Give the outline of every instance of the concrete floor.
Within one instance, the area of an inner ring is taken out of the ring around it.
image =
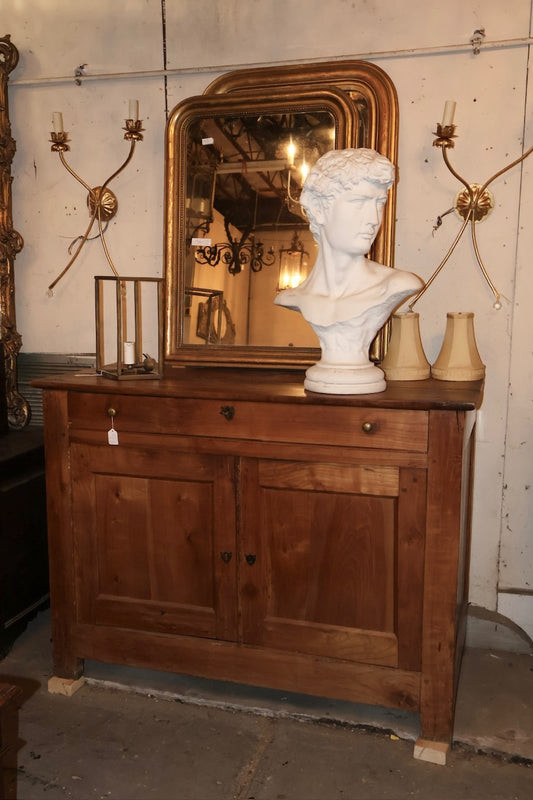
[[[86,662],[87,683],[71,698],[48,694],[47,681],[51,674],[49,612],[41,612],[17,639],[8,655],[0,663],[0,681],[19,684],[25,692],[20,711],[17,794],[18,800],[49,800],[107,798],[114,800],[398,800],[417,797],[426,800],[529,800],[533,795],[533,659],[530,654],[467,650],[460,682],[453,748],[446,767],[413,760],[413,742],[419,733],[417,715],[358,705],[159,673]]]

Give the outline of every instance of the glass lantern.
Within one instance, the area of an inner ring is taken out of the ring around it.
[[[157,379],[163,376],[163,317],[164,299],[163,278],[95,276],[96,352],[96,370],[104,376],[117,380],[138,379]]]

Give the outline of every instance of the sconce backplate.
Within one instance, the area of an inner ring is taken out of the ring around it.
[[[87,198],[87,203],[91,216],[99,206],[100,210],[99,213],[101,221],[109,221],[116,215],[118,208],[118,201],[116,196],[109,188],[105,188],[103,192],[101,186],[92,188]]]
[[[484,220],[494,207],[494,195],[486,188],[480,195],[478,191],[482,188],[480,184],[473,183],[469,186],[472,192],[472,198],[466,188],[457,194],[454,203],[454,209],[463,219],[467,219],[472,208],[471,219],[477,222]]]

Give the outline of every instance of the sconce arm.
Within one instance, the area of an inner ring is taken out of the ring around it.
[[[494,307],[497,309],[501,308],[500,298],[500,294],[493,283],[483,263],[477,243],[476,232],[476,222],[474,217],[471,218],[471,234],[472,242],[476,258],[479,266],[485,279],[495,298],[495,302]]]
[[[490,178],[484,183],[480,190],[479,194],[482,194],[492,182],[506,172],[526,159],[533,151],[533,145],[519,157],[509,164],[497,172]]]
[[[72,176],[91,194],[94,193],[92,189],[70,166],[66,160],[64,156],[64,150],[58,150],[59,157],[63,165]]]
[[[135,149],[136,143],[136,139],[130,139],[130,150],[125,160],[121,166],[105,181],[101,189],[102,193],[107,187],[111,182],[115,178],[123,171],[130,162],[133,156]]]
[[[448,153],[448,148],[442,146],[441,150],[442,150],[443,159],[448,169],[455,178],[464,185],[468,193],[469,197],[470,203],[473,203],[474,199],[473,191],[469,183],[454,169],[449,160]]]
[[[118,272],[112,260],[106,243],[105,234],[102,224],[102,219],[101,204],[99,201],[96,205],[98,228],[103,250],[109,265],[117,278],[118,276]],[[122,172],[130,162],[134,153],[137,140],[133,138],[129,140],[130,142],[130,150],[124,162],[103,184],[99,192],[99,198],[103,197],[104,193],[110,182]]]
[[[95,205],[90,218],[89,224],[85,232],[81,238],[78,246],[73,256],[62,271],[48,287],[48,292],[51,296],[54,288],[57,284],[68,271],[77,258],[80,252],[88,238],[97,214],[98,206]]]
[[[451,256],[463,234],[470,219],[472,212],[470,209],[454,241],[444,257],[434,272],[419,292],[414,297],[408,305],[408,310],[412,312],[414,306],[431,285],[445,265]]]

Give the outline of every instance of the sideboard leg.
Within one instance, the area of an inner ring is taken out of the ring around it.
[[[48,681],[48,692],[52,694],[59,694],[65,696],[70,697],[79,690],[86,680],[83,676],[77,679],[70,679],[57,676],[52,676]]]
[[[439,765],[445,766],[450,747],[449,743],[431,741],[419,738],[415,743],[413,756],[416,759]]]

